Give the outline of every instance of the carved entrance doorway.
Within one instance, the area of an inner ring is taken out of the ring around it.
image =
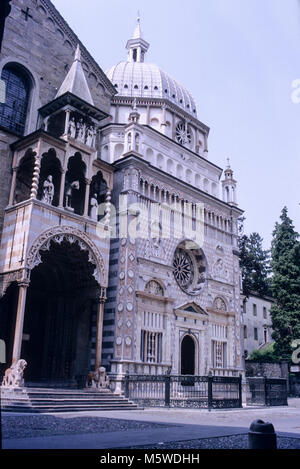
[[[48,249],[40,251],[41,263],[32,270],[30,284],[27,295],[24,323],[22,349],[21,355],[28,363],[25,375],[26,383],[44,383],[48,385],[76,385],[78,381],[83,382],[91,368],[91,363],[93,351],[93,331],[99,295],[99,286],[93,275],[96,266],[89,261],[89,252],[81,248],[77,240],[62,239],[58,242],[50,241]]]
[[[185,335],[181,343],[181,374],[184,375],[194,375],[195,373],[195,343],[191,336],[187,335]]]

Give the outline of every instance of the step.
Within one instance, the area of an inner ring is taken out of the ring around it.
[[[27,388],[11,394],[4,394],[2,398],[2,410],[6,412],[31,412],[35,413],[50,412],[68,412],[92,410],[123,410],[138,409],[139,407],[135,404],[119,394],[114,394],[109,390],[94,390],[84,389],[84,390],[41,388]]]

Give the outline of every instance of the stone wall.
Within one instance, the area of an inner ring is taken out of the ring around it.
[[[258,377],[279,378],[283,378],[288,379],[289,373],[288,366],[288,362],[277,362],[273,363],[269,362],[259,362],[251,360],[246,360],[245,363],[246,377]]]

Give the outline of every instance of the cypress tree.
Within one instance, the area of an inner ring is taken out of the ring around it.
[[[284,207],[280,217],[282,223],[276,223],[273,233],[272,247],[271,251],[272,255],[272,260],[271,264],[273,273],[271,284],[273,297],[275,302],[271,309],[272,325],[274,331],[272,336],[275,341],[274,351],[277,356],[283,358],[290,359],[292,352],[291,344],[292,340],[300,338],[300,244],[298,240],[299,235],[295,230],[292,221],[288,216],[288,212],[286,207]]]

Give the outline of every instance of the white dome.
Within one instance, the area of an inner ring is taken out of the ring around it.
[[[157,65],[145,62],[123,61],[106,71],[106,75],[115,87],[120,96],[154,98],[166,99],[173,103],[195,117],[197,116],[195,102],[190,93],[181,85],[167,74],[160,69]]]

